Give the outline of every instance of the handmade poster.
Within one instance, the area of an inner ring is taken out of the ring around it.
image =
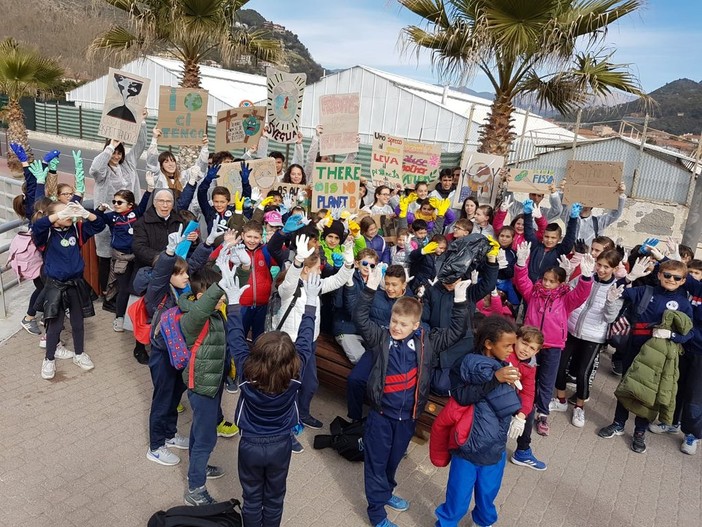
[[[226,163],[222,163],[218,173],[219,177],[212,182],[211,189],[215,186],[223,186],[229,189],[233,200],[236,192],[241,193],[242,189],[241,178],[240,174],[241,168],[241,162],[228,162]]]
[[[552,170],[542,170],[538,169],[534,170],[511,168],[508,171],[508,189],[511,192],[524,193],[549,194],[549,185],[556,185],[555,172]]]
[[[482,204],[493,204],[498,187],[498,176],[504,164],[504,157],[495,155],[475,152],[468,152],[463,156],[461,166],[461,177],[456,191],[453,198],[452,207],[460,209],[466,198],[473,196]]]
[[[371,179],[376,185],[386,185],[393,188],[398,184],[402,184],[403,176],[404,140],[401,138],[375,132],[372,149],[370,169]]]
[[[264,196],[270,190],[274,187],[277,182],[277,172],[274,158],[270,157],[249,160],[245,161],[251,170],[249,182],[252,187],[258,187]]]
[[[203,137],[207,132],[207,110],[208,94],[207,90],[161,86],[159,92],[159,105],[158,126],[163,133],[158,139],[158,144],[175,146],[186,145],[200,145]]]
[[[338,154],[346,154],[358,152],[358,136],[360,97],[358,93],[349,93],[347,94],[326,95],[319,97],[319,123],[323,128],[323,132],[320,136],[320,155],[327,156]]]
[[[268,98],[267,102],[268,130],[271,140],[286,144],[296,142],[302,107],[304,89],[306,82],[306,74],[291,74],[268,67],[267,72],[267,80]]]
[[[216,134],[216,151],[228,151],[241,148],[247,149],[257,145],[265,125],[266,109],[264,106],[248,106],[219,111],[217,115]]]
[[[135,143],[138,136],[141,124],[143,111],[145,107],[150,83],[149,79],[140,77],[131,73],[110,68],[108,73],[105,100],[97,135],[131,144]]]
[[[419,182],[430,182],[437,179],[439,174],[441,162],[441,144],[433,144],[417,143],[405,141],[404,146],[403,169],[403,179],[402,184],[404,188],[412,187]]]
[[[362,166],[358,164],[320,163],[315,163],[311,174],[312,190],[312,200],[311,207],[312,211],[317,211],[322,208],[329,208],[340,207],[354,214],[360,207],[360,181]]]
[[[295,206],[301,206],[305,209],[306,213],[310,213],[311,188],[306,185],[299,185],[288,183],[276,183],[272,188],[280,192],[283,197],[284,203],[287,196],[291,199],[291,208]]]
[[[619,194],[618,189],[622,181],[623,169],[623,162],[608,162],[578,161],[571,160],[567,163],[566,182],[563,199],[565,204],[580,203],[584,206],[597,208],[614,209],[618,207]]]

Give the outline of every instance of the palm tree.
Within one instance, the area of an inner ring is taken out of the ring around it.
[[[620,18],[637,10],[644,0],[397,0],[405,7],[426,21],[423,28],[413,24],[402,29],[403,45],[415,48],[418,54],[422,49],[430,49],[432,64],[442,77],[464,80],[478,70],[483,72],[492,84],[496,95],[485,124],[481,127],[479,151],[506,156],[515,136],[510,122],[516,96],[532,94],[542,107],[548,105],[565,114],[583,106],[594,95],[607,95],[613,90],[619,90],[643,97],[645,103],[650,101],[643,92],[638,81],[625,64],[610,63],[611,53],[605,54],[601,47],[609,25]]]
[[[201,88],[199,63],[218,54],[227,62],[247,53],[257,59],[275,62],[279,60],[281,49],[279,41],[267,39],[265,30],[248,30],[236,22],[237,12],[250,0],[106,0],[104,1],[127,14],[128,22],[126,27],[117,25],[95,38],[90,47],[90,52],[104,51],[127,56],[131,53],[161,51],[173,56],[184,64],[181,87]]]
[[[8,142],[15,142],[23,145],[31,160],[32,152],[29,144],[24,113],[20,105],[20,98],[27,96],[35,96],[39,90],[49,89],[59,82],[64,74],[63,70],[56,61],[43,57],[34,49],[23,46],[13,39],[8,38],[0,42],[0,93],[6,94],[8,98],[8,103],[1,116],[8,124],[8,131],[7,136]],[[21,171],[21,165],[11,150],[8,154],[8,166],[13,170]]]

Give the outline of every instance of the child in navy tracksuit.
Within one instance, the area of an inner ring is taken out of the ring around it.
[[[125,314],[129,297],[129,283],[132,277],[134,256],[132,251],[133,225],[145,212],[151,193],[150,189],[144,192],[141,201],[135,207],[135,196],[131,191],[124,189],[116,192],[112,201],[112,211],[108,211],[108,204],[100,204],[95,210],[95,214],[102,218],[110,230],[112,254],[110,272],[110,280],[108,280],[108,290],[116,290],[114,331],[122,333]],[[108,292],[107,296],[110,300],[115,293]]]
[[[640,316],[635,319],[632,325],[629,340],[622,359],[622,371],[624,376],[644,344],[653,336],[668,339],[683,346],[693,338],[694,331],[682,335],[665,330],[656,329],[656,325],[660,324],[665,310],[678,310],[693,319],[693,309],[682,286],[686,282],[687,268],[683,262],[669,260],[660,264],[657,275],[660,285],[654,287],[650,286],[636,287],[625,289],[612,289],[605,304],[605,316],[608,321],[614,321],[626,301],[635,309],[644,300],[649,297],[646,308]],[[617,402],[613,423],[599,430],[598,436],[606,438],[624,434],[624,426],[630,413],[621,402]],[[632,450],[638,453],[646,452],[645,433],[651,423],[643,417],[636,416],[634,434],[631,446]],[[625,280],[630,283],[646,274],[636,271],[639,267],[638,261]],[[619,293],[622,298],[615,298]]]
[[[433,329],[428,335],[420,327],[422,307],[417,299],[406,297],[399,298],[392,307],[389,329],[370,321],[371,304],[382,277],[380,266],[371,271],[354,314],[354,321],[372,357],[372,368],[368,378],[367,391],[371,406],[364,429],[364,469],[365,491],[368,504],[367,512],[372,526],[391,527],[396,525],[387,519],[386,505],[398,511],[405,511],[410,507],[407,501],[393,494],[396,470],[415,431],[416,420],[423,411],[427,400],[434,357],[458,341],[465,333],[467,321],[467,288],[470,282],[461,282],[456,286],[451,325],[444,329]]]
[[[219,224],[226,225],[235,211],[235,205],[230,205],[231,199],[231,194],[228,188],[224,186],[217,186],[213,189],[211,197],[211,202],[208,198],[208,191],[211,184],[218,176],[220,165],[214,165],[207,170],[209,171],[201,183],[197,188],[197,199],[202,213],[205,219],[208,230],[211,231],[215,223]],[[251,188],[249,184],[249,179],[250,169],[244,167],[244,163],[242,161],[242,169],[240,173],[242,181],[242,198],[251,196]]]
[[[236,421],[241,431],[238,455],[238,473],[243,492],[243,522],[246,527],[278,527],[281,522],[287,477],[292,450],[292,428],[300,422],[296,401],[301,385],[301,375],[307,362],[313,359],[315,318],[321,285],[320,275],[310,274],[303,286],[306,294],[306,305],[294,345],[287,332],[275,331],[267,332],[256,340],[250,351],[245,336],[242,320],[242,309],[239,302],[242,291],[250,286],[238,287],[238,281],[225,288],[228,300],[227,315],[227,345],[234,358],[241,380],[239,401],[236,411]]]
[[[43,309],[47,330],[46,354],[42,365],[41,376],[45,379],[52,379],[55,374],[55,358],[66,310],[70,310],[70,317],[75,353],[62,348],[61,355],[57,358],[72,358],[74,363],[85,370],[93,369],[94,365],[88,355],[84,352],[84,329],[83,318],[94,315],[89,287],[83,278],[84,262],[80,251],[83,244],[90,238],[104,229],[105,225],[102,219],[85,209],[78,203],[65,204],[60,202],[54,202],[47,209],[47,216],[39,219],[33,224],[32,233],[35,245],[39,248],[43,248],[45,281]],[[73,223],[76,217],[81,217],[87,221]]]

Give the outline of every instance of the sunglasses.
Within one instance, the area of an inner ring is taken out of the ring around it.
[[[374,269],[376,266],[376,264],[375,263],[371,263],[367,261],[361,261],[361,265],[365,267],[370,267],[370,269]]]
[[[115,205],[120,205],[120,206],[128,202],[121,200],[112,200],[112,204]]]
[[[685,277],[666,272],[664,272],[662,276],[666,279],[672,279],[676,282],[680,282],[684,280],[686,278]]]

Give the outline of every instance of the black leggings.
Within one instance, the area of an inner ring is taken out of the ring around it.
[[[583,400],[589,398],[589,381],[595,360],[599,352],[601,344],[581,339],[569,334],[565,347],[561,355],[556,383],[556,389],[562,391],[566,390],[567,377],[566,373],[570,361],[570,372],[576,379],[576,398]]]
[[[126,312],[130,293],[130,285],[134,262],[129,262],[128,266],[123,274],[115,274],[117,293],[115,302],[116,306],[116,317],[124,317]]]
[[[109,278],[111,262],[111,257],[98,257],[98,277],[100,292],[102,296],[107,289],[107,283]]]
[[[36,305],[37,300],[42,291],[44,287],[44,283],[40,275],[39,277],[33,279],[35,289],[30,298],[27,313],[28,316],[32,317],[36,316],[37,312]]]
[[[69,308],[70,312],[70,320],[74,349],[76,355],[82,354],[84,350],[84,322],[83,311],[78,291],[74,286],[66,290],[69,306],[63,305],[58,311],[57,317],[46,320],[46,359],[51,360],[55,360],[55,353],[63,327],[65,316],[65,308]]]

